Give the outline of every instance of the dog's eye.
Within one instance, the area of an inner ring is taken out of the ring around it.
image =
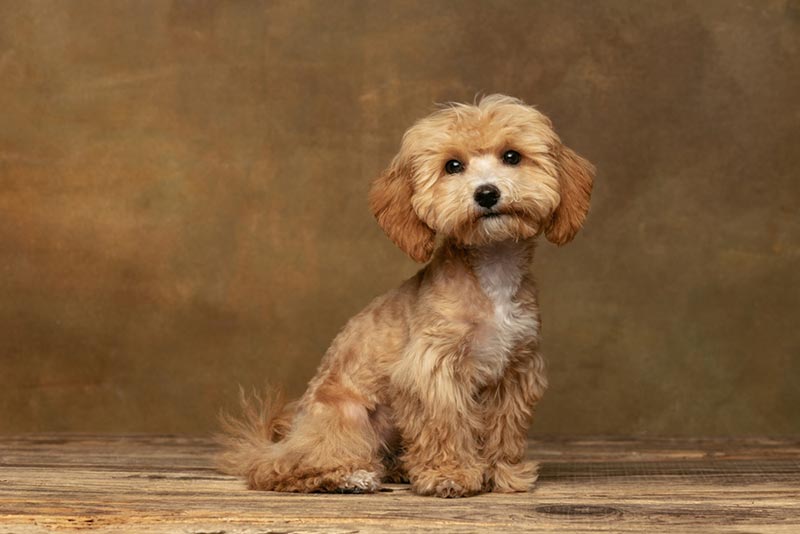
[[[456,174],[464,172],[464,167],[463,163],[457,160],[453,159],[446,162],[445,167],[445,171],[449,174]]]
[[[508,165],[518,165],[521,159],[521,155],[516,151],[512,150],[509,150],[504,153],[502,158],[504,163]]]

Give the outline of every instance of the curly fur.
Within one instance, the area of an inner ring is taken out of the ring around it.
[[[386,171],[372,183],[369,202],[376,219],[392,241],[415,260],[429,263],[412,278],[375,300],[349,322],[331,344],[305,394],[298,402],[286,405],[280,397],[242,396],[243,419],[224,418],[224,451],[218,459],[222,470],[247,477],[249,488],[293,492],[373,492],[382,481],[409,481],[415,493],[456,498],[485,491],[527,491],[536,479],[536,465],[524,461],[527,431],[537,403],[547,386],[539,344],[539,316],[535,285],[529,269],[537,236],[543,233],[559,246],[570,241],[582,225],[588,211],[594,167],[563,144],[544,115],[514,98],[492,94],[474,105],[451,104],[414,124],[405,134],[399,151]],[[487,208],[476,203],[476,188],[489,184],[500,192],[496,205]],[[463,173],[447,174],[444,164],[453,158],[463,162]],[[518,164],[504,163],[503,153],[513,149],[521,155]]]

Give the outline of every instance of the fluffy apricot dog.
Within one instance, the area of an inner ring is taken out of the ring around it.
[[[456,498],[486,491],[510,492],[527,491],[536,479],[536,465],[524,461],[527,431],[536,405],[547,385],[539,344],[540,322],[534,281],[529,271],[537,236],[543,233],[559,246],[572,240],[588,213],[594,166],[561,143],[548,118],[515,98],[491,94],[474,105],[450,104],[416,123],[405,134],[398,154],[370,190],[370,206],[379,224],[394,243],[414,259],[427,265],[397,288],[379,297],[349,321],[330,347],[302,399],[287,405],[274,398],[256,405],[246,399],[243,420],[227,419],[227,433],[219,464],[225,472],[246,476],[250,489],[297,492],[375,492],[383,481],[408,481],[417,494]]]

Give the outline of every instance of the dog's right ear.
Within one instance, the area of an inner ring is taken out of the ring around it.
[[[392,162],[389,168],[380,175],[372,184],[369,195],[370,207],[379,224],[390,239],[402,250],[417,262],[425,262],[429,260],[433,251],[435,239],[435,232],[418,217],[414,210],[411,202],[412,192],[410,171],[407,164],[402,163],[398,155]]]

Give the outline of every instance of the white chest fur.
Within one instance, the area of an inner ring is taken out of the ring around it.
[[[515,299],[528,266],[528,254],[521,244],[511,242],[495,244],[483,250],[474,263],[475,272],[481,287],[493,306],[493,312],[480,326],[476,334],[472,349],[473,356],[487,379],[496,379],[502,376],[512,351],[523,339],[537,336],[539,327],[535,310],[525,308]]]

